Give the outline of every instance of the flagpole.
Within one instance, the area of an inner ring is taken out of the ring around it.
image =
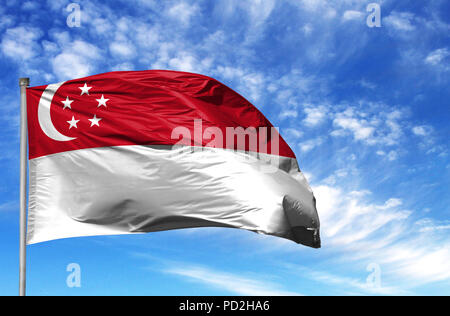
[[[26,296],[26,205],[27,187],[26,189],[27,181],[27,113],[26,94],[26,90],[29,84],[29,78],[19,78],[21,104],[20,143],[20,235],[19,258],[19,296]]]

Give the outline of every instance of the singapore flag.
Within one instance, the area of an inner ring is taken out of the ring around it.
[[[312,191],[300,170],[293,152],[271,124],[257,109],[240,95],[216,80],[202,75],[173,71],[152,70],[131,72],[113,72],[27,89],[27,104],[29,147],[29,168],[30,174],[27,243],[31,244],[56,239],[83,236],[140,233],[194,227],[219,227],[238,228],[281,237],[315,248],[320,247],[319,220]]]

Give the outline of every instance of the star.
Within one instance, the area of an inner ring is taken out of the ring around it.
[[[107,107],[106,102],[110,100],[109,99],[105,99],[103,94],[102,93],[101,99],[95,99],[97,100],[99,104],[98,103],[98,107],[103,106]]]
[[[83,87],[79,87],[80,90],[81,88],[81,97],[84,93],[85,94],[89,95],[89,90],[93,87],[88,87],[86,82]]]
[[[68,121],[66,122],[70,124],[69,130],[70,129],[73,127],[77,128],[77,124],[79,121],[80,120],[75,120],[74,116],[72,116],[72,120],[70,121]]]
[[[73,101],[74,100],[69,100],[69,99],[67,96],[65,101],[60,101],[64,104],[64,108],[63,109],[69,108],[70,110],[71,108],[71,104]]]
[[[93,125],[99,126],[99,121],[103,119],[101,118],[97,118],[95,114],[94,117],[92,119],[88,119],[91,123],[91,127],[95,126]]]

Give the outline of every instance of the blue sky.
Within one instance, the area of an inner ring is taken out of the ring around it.
[[[4,0],[0,6],[0,121],[2,132],[0,138],[0,294],[15,295],[18,290],[19,111],[18,77],[28,76],[34,86],[115,70],[170,69],[200,73],[214,77],[239,92],[260,109],[281,132],[296,154],[301,168],[309,180],[317,198],[322,227],[322,250],[310,249],[282,239],[239,230],[211,228],[184,230],[139,235],[78,238],[48,242],[28,247],[28,295],[48,295],[140,294],[147,295],[256,295],[297,294],[301,295],[376,294],[450,294],[450,166],[449,153],[450,89],[450,1],[372,1],[275,0],[155,1],[148,0],[72,1],[81,5],[81,28],[66,25],[68,0],[17,1]],[[381,4],[381,28],[368,28],[366,6],[372,2]],[[75,262],[81,266],[81,288],[68,288],[66,266]]]

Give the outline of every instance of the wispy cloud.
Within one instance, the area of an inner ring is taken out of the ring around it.
[[[282,287],[272,282],[261,281],[267,277],[263,276],[254,276],[253,278],[239,274],[214,270],[206,267],[198,266],[193,266],[185,263],[181,263],[164,270],[165,273],[176,275],[188,281],[198,282],[207,286],[217,288],[236,295],[261,296],[286,296],[301,295],[298,293],[283,290]]]
[[[0,205],[0,212],[18,211],[19,209],[19,205],[18,201],[8,201],[10,202],[5,202],[1,204]]]
[[[448,223],[438,224],[427,222],[423,222],[420,230],[411,229],[413,226],[412,211],[402,208],[402,200],[393,197],[382,204],[367,204],[367,193],[361,195],[356,192],[346,192],[338,186],[321,185],[312,188],[316,194],[321,217],[323,242],[330,251],[343,251],[341,258],[347,258],[343,261],[363,260],[377,263],[383,267],[383,272],[390,275],[391,279],[401,279],[402,286],[413,288],[427,282],[449,280],[450,274],[444,262],[450,260],[450,240],[445,232]]]
[[[383,20],[384,24],[385,24],[393,29],[397,31],[412,31],[415,29],[414,22],[414,14],[407,12],[398,12],[394,11],[388,16]]]
[[[308,278],[314,281],[322,283],[328,286],[330,286],[340,289],[336,292],[340,294],[350,293],[353,294],[357,293],[361,295],[404,295],[409,293],[400,288],[389,286],[383,286],[381,278],[382,274],[378,275],[380,284],[376,284],[369,279],[369,277],[365,279],[361,279],[335,274],[320,270],[317,270],[302,266],[293,264],[286,264],[285,266],[291,273]]]

